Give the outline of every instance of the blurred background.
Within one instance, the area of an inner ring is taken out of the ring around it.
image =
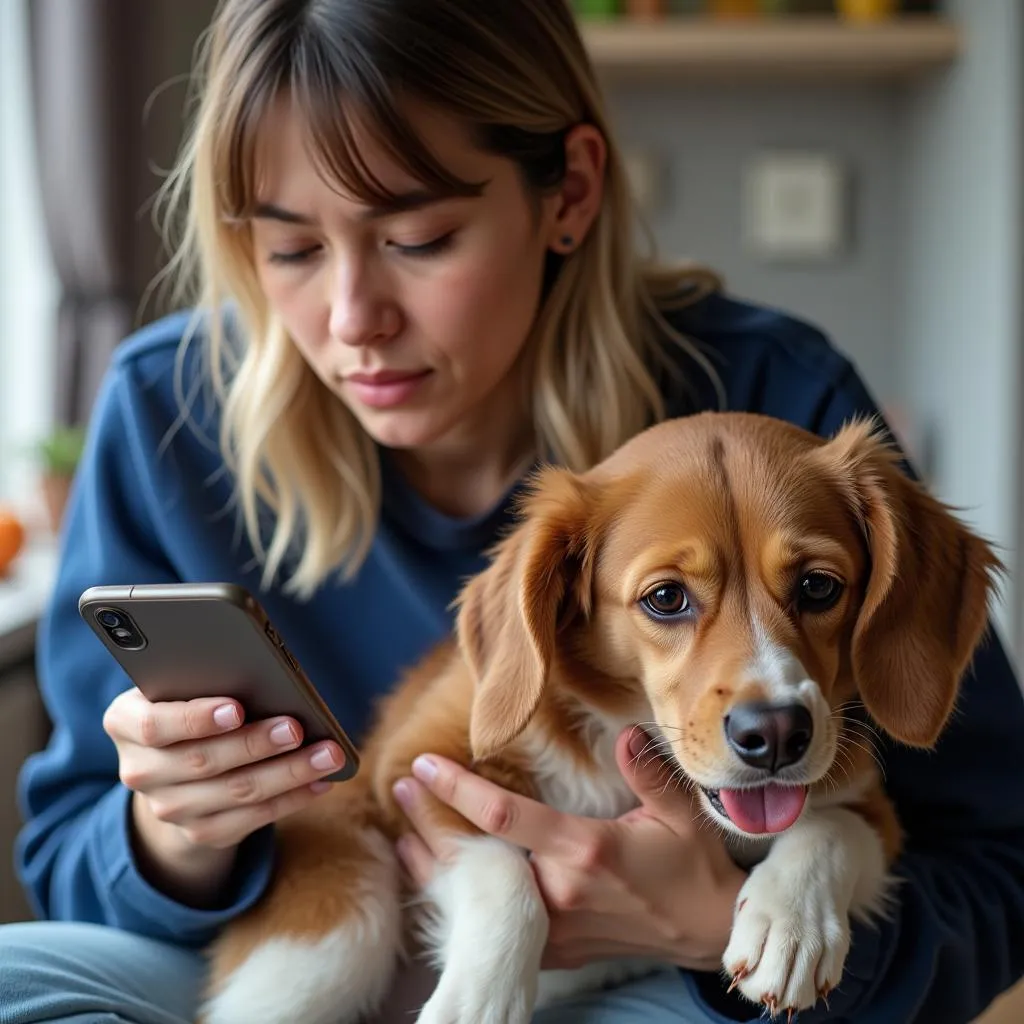
[[[1024,644],[1019,568],[1021,544],[1021,344],[1024,339],[1024,3],[1005,0],[574,0],[585,38],[605,84],[643,214],[663,254],[700,259],[722,271],[733,293],[795,312],[819,325],[855,361],[933,489],[1000,546],[1012,572],[997,611],[998,628],[1016,657]],[[0,829],[14,827],[13,774],[22,757],[46,736],[30,661],[35,622],[47,592],[62,499],[97,385],[113,348],[133,328],[167,311],[148,289],[165,256],[151,218],[151,199],[180,142],[192,50],[213,9],[214,0],[0,0],[0,719],[11,738],[0,743]],[[1,920],[23,911],[3,863]]]

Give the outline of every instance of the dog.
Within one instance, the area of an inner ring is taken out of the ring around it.
[[[611,818],[637,805],[614,760],[615,737],[630,723],[656,723],[655,740],[748,874],[740,893],[722,966],[734,989],[773,1016],[812,1007],[841,981],[853,920],[885,913],[903,837],[870,742],[878,728],[903,745],[932,748],[953,711],[961,679],[984,635],[992,592],[1004,568],[990,546],[901,469],[898,453],[873,420],[853,420],[827,439],[760,414],[714,412],[662,422],[641,433],[587,473],[546,466],[526,490],[517,524],[497,543],[487,569],[468,581],[457,601],[455,634],[404,677],[382,704],[357,777],[278,824],[279,863],[266,897],[228,926],[208,949],[209,974],[200,1015],[203,1024],[350,1024],[368,1019],[388,991],[409,936],[420,936],[440,972],[419,1024],[525,1024],[535,1008],[571,993],[625,980],[655,968],[649,961],[600,962],[574,971],[541,971],[549,921],[524,851],[482,833],[437,800],[431,805],[438,822],[459,837],[458,856],[430,883],[422,905],[406,905],[393,842],[410,827],[391,792],[422,751],[448,756],[505,787],[574,814]]]

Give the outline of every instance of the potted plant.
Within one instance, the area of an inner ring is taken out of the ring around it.
[[[55,534],[59,531],[72,481],[84,448],[85,428],[80,426],[60,426],[38,443],[36,449],[42,472],[40,486],[50,528]]]

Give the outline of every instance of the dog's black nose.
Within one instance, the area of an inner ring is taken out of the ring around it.
[[[773,772],[799,761],[809,748],[813,732],[813,719],[807,708],[800,704],[779,706],[768,703],[750,703],[735,706],[725,718],[725,732],[730,746],[745,763],[753,767]]]

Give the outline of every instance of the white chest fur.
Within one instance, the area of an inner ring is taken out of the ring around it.
[[[585,770],[565,747],[537,733],[527,735],[524,740],[539,789],[540,800],[564,813],[597,818],[614,818],[637,806],[638,801],[626,783],[616,762],[614,750],[617,736],[628,723],[610,720],[591,714],[583,725],[587,746],[593,761],[593,769]]]

